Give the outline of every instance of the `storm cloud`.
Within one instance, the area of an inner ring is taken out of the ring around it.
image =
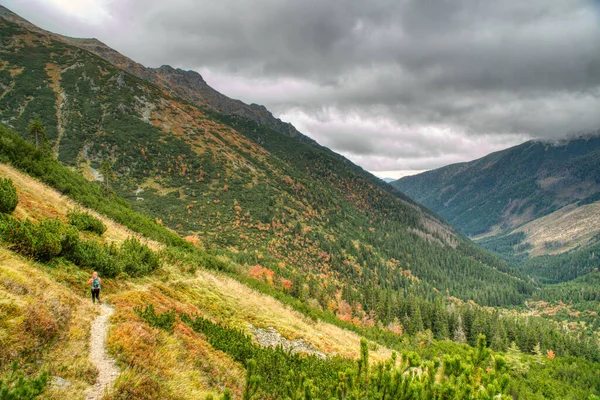
[[[192,0],[89,0],[83,8],[77,0],[6,0],[5,5],[41,27],[68,35],[95,37],[147,66],[166,64],[199,71],[213,87],[232,97],[265,105],[282,119],[292,122],[299,130],[372,171],[421,170],[472,159],[532,138],[561,138],[574,133],[597,131],[600,127],[600,2],[589,0],[505,0],[498,2],[483,0],[329,0],[253,0],[196,1]]]

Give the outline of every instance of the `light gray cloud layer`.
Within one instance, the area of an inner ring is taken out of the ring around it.
[[[471,159],[531,138],[556,138],[579,132],[597,131],[600,127],[600,2],[589,0],[409,0],[253,0],[196,1],[192,0],[88,0],[83,8],[78,0],[11,0],[5,4],[33,22],[60,33],[96,37],[134,59],[150,66],[166,64],[200,71],[211,85],[228,95],[263,104],[307,134],[371,170],[420,170]]]

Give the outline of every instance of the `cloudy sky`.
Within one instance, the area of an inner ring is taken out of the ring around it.
[[[558,139],[574,133],[597,131],[600,127],[600,0],[286,0],[2,0],[2,4],[39,26],[58,33],[81,37],[95,37],[145,66],[169,65],[199,71],[209,84],[230,97],[265,105],[277,116],[294,124],[299,130],[378,175],[391,177],[473,159],[533,138]]]

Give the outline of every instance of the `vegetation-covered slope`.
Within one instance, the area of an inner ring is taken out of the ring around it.
[[[30,122],[36,115],[47,129],[49,143],[59,161],[77,168],[86,176],[97,179],[102,161],[108,161],[118,176],[112,188],[129,200],[132,207],[204,246],[226,248],[237,254],[237,262],[290,282],[296,296],[318,299],[324,308],[341,290],[346,301],[361,304],[364,312],[370,313],[372,301],[367,297],[380,290],[405,291],[417,285],[422,293],[443,292],[489,305],[518,304],[532,290],[525,281],[508,274],[502,262],[476,248],[437,217],[350,162],[301,135],[289,136],[242,116],[217,112],[213,107],[202,108],[174,95],[172,91],[136,77],[62,38],[20,22],[14,17],[1,19],[3,64],[0,75],[3,91],[0,100],[0,120],[25,135]]]
[[[545,282],[558,282],[572,279],[600,266],[597,254],[599,225],[600,189],[600,136],[590,136],[557,143],[533,141],[493,154],[472,162],[453,165],[395,181],[393,185],[439,213],[469,235],[479,235],[477,242],[485,248],[499,254],[513,265],[523,264],[521,269],[527,274]]]
[[[600,137],[592,136],[556,143],[531,141],[509,149],[495,153],[471,162],[452,165],[395,181],[393,185],[418,201],[437,212],[468,235],[473,236],[511,229],[533,220],[552,213],[569,204],[588,204],[597,201],[600,190]]]
[[[439,303],[443,308],[430,308],[426,302],[409,296],[405,304],[411,320],[386,327],[359,327],[312,306],[306,307],[271,286],[243,277],[244,268],[234,261],[235,254],[216,250],[216,256],[179,242],[168,246],[150,242],[159,253],[160,267],[138,278],[125,274],[103,280],[103,297],[116,309],[108,339],[108,351],[116,359],[121,371],[110,398],[123,399],[205,399],[226,389],[235,398],[301,398],[328,399],[335,394],[379,398],[385,393],[417,399],[444,393],[446,398],[487,398],[498,395],[530,399],[546,397],[563,398],[587,398],[599,393],[597,341],[568,333],[565,328],[538,317],[525,318],[514,313],[496,312],[461,302]],[[68,254],[37,263],[14,253],[22,249],[6,229],[5,221],[30,217],[38,224],[55,217],[66,224],[70,211],[93,212],[7,165],[1,165],[0,176],[12,180],[19,201],[15,210],[0,217],[0,307],[7,312],[0,314],[0,338],[4,350],[0,359],[0,377],[7,377],[10,363],[18,360],[17,368],[29,379],[47,370],[51,384],[42,385],[43,398],[85,398],[98,373],[87,359],[90,323],[96,312],[90,307],[85,283],[92,270],[70,261]],[[101,201],[105,194],[93,183],[78,180],[82,178],[5,130],[2,135],[1,157],[76,197],[121,219],[137,230],[144,231],[166,243],[173,242],[156,223],[140,225],[118,206],[118,199]],[[277,329],[287,340],[300,340],[308,347],[327,355],[327,359],[288,354],[281,350],[262,347],[258,330]],[[109,228],[101,234],[81,231],[78,240],[123,245],[131,231],[99,214],[94,214]],[[383,364],[374,364],[391,356],[387,346],[399,351],[400,356]],[[479,345],[475,350],[459,343],[436,340],[450,336],[456,341]],[[396,302],[390,297],[391,315],[403,315]],[[445,333],[438,331],[445,323],[458,324]],[[214,267],[231,271],[230,276],[215,272]],[[373,340],[359,345],[360,334]],[[240,280],[260,289],[264,294],[241,284]],[[486,333],[492,340],[478,339],[480,333]],[[281,298],[288,306],[264,293]],[[42,198],[54,199],[50,207]],[[417,318],[415,306],[424,316]],[[372,366],[367,368],[367,353]]]
[[[467,398],[586,398],[600,394],[598,376],[600,356],[597,333],[588,327],[481,305],[518,305],[533,292],[533,285],[513,274],[504,263],[473,245],[435,215],[336,154],[301,135],[281,131],[260,120],[194,100],[146,77],[133,75],[87,51],[81,43],[45,32],[1,8],[0,120],[12,130],[0,126],[0,161],[13,165],[0,167],[2,194],[15,185],[18,205],[0,214],[0,249],[8,261],[0,266],[0,343],[10,356],[0,359],[0,377],[7,378],[12,361],[30,378],[47,369],[55,384],[43,388],[46,398],[82,398],[96,378],[96,370],[85,362],[90,315],[75,322],[65,317],[87,312],[85,283],[93,269],[103,276],[103,297],[115,307],[107,348],[122,370],[111,398],[195,399],[230,393],[234,398],[381,398],[385,396]],[[51,330],[42,342],[27,318],[37,304]],[[48,142],[31,138],[29,124],[37,118],[48,133]],[[292,343],[301,352],[295,355],[267,345]],[[55,297],[68,301],[71,308],[64,312],[53,306]],[[75,366],[66,365],[74,360],[62,351],[78,351]],[[400,354],[384,364],[372,364],[389,358],[391,348]],[[9,378],[9,386],[23,384]],[[53,377],[67,378],[69,386]],[[62,196],[39,182],[56,188]]]

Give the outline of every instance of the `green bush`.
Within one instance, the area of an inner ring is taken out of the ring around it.
[[[0,237],[10,245],[11,249],[21,254],[28,256],[32,256],[39,260],[46,261],[64,254],[70,251],[78,242],[78,233],[75,228],[65,224],[57,219],[47,219],[36,225],[29,220],[21,221],[13,217],[9,217],[4,219],[0,225]]]
[[[107,229],[105,225],[102,221],[97,218],[86,212],[78,211],[73,211],[68,214],[69,223],[74,226],[81,231],[88,231],[96,233],[101,236]]]
[[[61,239],[57,227],[50,223],[41,223],[36,228],[33,242],[32,253],[36,259],[47,261],[58,256],[62,252]]]
[[[160,266],[160,262],[158,256],[150,249],[136,238],[130,237],[122,243],[118,253],[118,257],[119,261],[122,265],[122,270],[131,276],[141,276],[152,272]]]
[[[5,213],[12,213],[16,207],[18,202],[18,198],[15,187],[10,179],[0,179],[0,212]]]
[[[57,219],[46,219],[36,225],[32,225],[34,228],[32,232],[34,236],[32,252],[35,258],[46,261],[59,256],[64,255],[71,251],[77,244],[79,240],[78,232],[75,228],[64,223]]]
[[[21,221],[9,216],[2,224],[1,235],[3,241],[9,243],[11,249],[21,254],[29,256],[33,254],[33,247],[35,228],[34,224],[29,220]]]
[[[117,276],[122,271],[120,263],[118,263],[114,254],[117,250],[116,248],[98,244],[90,241],[81,241],[68,253],[66,258],[78,266],[91,269],[99,273],[101,276],[109,278]]]
[[[156,313],[152,304],[151,304],[143,309],[140,307],[135,307],[134,311],[138,316],[144,320],[150,325],[167,331],[172,333],[175,320],[175,311],[166,311],[160,314]]]
[[[15,361],[12,365],[11,370],[6,379],[0,379],[0,400],[13,400],[36,399],[44,390],[48,381],[48,376],[47,372],[42,372],[39,376],[32,379],[26,379],[18,367],[18,365]]]
[[[64,223],[57,219],[47,219],[37,224],[33,223],[29,220],[21,221],[9,215],[1,214],[0,219],[0,239],[9,244],[11,249],[23,255],[33,257],[40,261],[46,262],[58,257],[63,257],[80,267],[92,269],[105,277],[116,277],[120,272],[125,272],[132,276],[140,276],[145,275],[157,269],[160,265],[159,257],[152,250],[135,238],[131,237],[124,241],[121,246],[99,244],[92,241],[80,241],[78,231],[76,227]]]

